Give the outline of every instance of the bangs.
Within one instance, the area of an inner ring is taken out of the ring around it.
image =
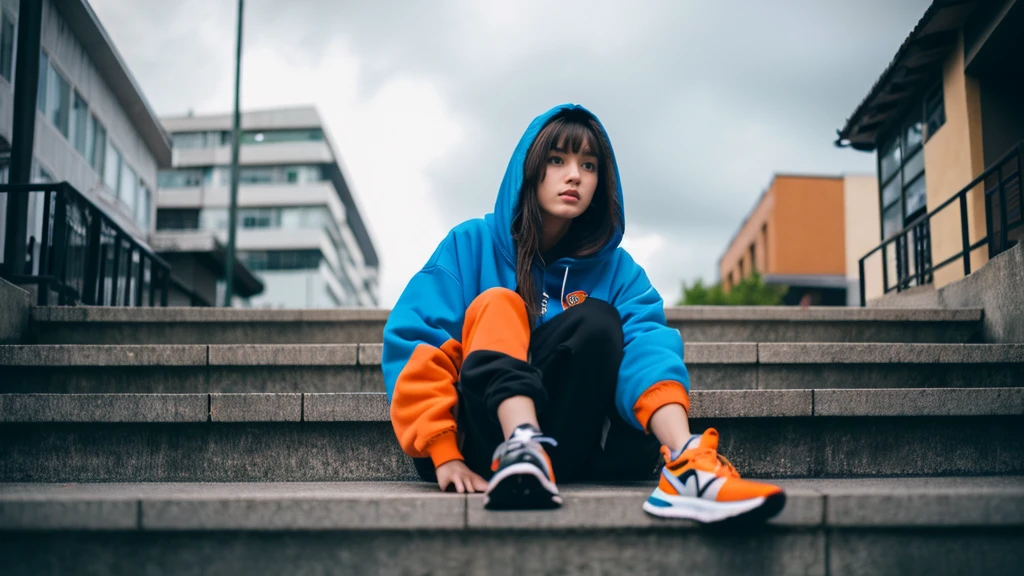
[[[588,117],[578,114],[566,114],[557,118],[547,127],[548,133],[544,135],[549,142],[548,150],[576,154],[591,154],[598,158],[602,157],[602,150],[599,149],[600,141],[590,125]]]

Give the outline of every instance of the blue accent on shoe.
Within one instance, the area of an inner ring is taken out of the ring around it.
[[[648,497],[648,502],[654,506],[661,507],[671,507],[671,504],[667,502],[657,498],[653,496]]]

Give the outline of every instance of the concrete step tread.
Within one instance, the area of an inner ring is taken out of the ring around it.
[[[481,495],[441,494],[433,484],[418,482],[326,482],[322,483],[224,483],[0,484],[0,530],[310,530],[523,529],[527,530],[693,528],[693,523],[655,519],[642,512],[641,505],[652,489],[651,484],[569,485],[560,488],[566,504],[556,511],[492,512],[484,510]],[[1024,526],[1024,476],[982,477],[835,479],[797,479],[776,481],[787,490],[787,506],[770,524],[783,527],[884,528],[911,527],[959,528]]]
[[[391,311],[387,309],[301,309],[279,310],[173,307],[161,308],[92,307],[78,306],[74,307],[34,307],[31,312],[32,322],[84,322],[155,323],[178,322],[203,323],[241,322],[384,322]],[[881,309],[846,307],[806,307],[688,306],[664,308],[668,321],[702,320],[725,321],[866,322],[979,322],[984,314],[981,308],[953,309]]]
[[[389,407],[385,393],[207,393],[161,394],[114,393],[108,394],[12,394],[0,394],[0,423],[54,422],[331,422],[389,422]],[[1024,416],[1024,387],[995,388],[808,389],[776,390],[691,390],[691,418],[732,418],[980,416]]]
[[[167,344],[113,345],[55,344],[24,345],[0,345],[0,366],[48,367],[87,366],[381,366],[382,344],[364,343],[360,344],[261,344],[189,345]],[[685,344],[686,364],[978,364],[1024,363],[1024,344],[832,343],[696,343]]]

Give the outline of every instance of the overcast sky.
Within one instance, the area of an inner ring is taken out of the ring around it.
[[[509,156],[531,119],[555,104],[576,101],[601,117],[616,151],[624,190],[627,228],[624,245],[643,266],[668,304],[680,298],[682,281],[717,280],[717,261],[731,237],[775,172],[829,174],[873,172],[873,155],[833,147],[835,132],[867,93],[930,2],[926,0],[680,1],[484,1],[250,0],[246,2],[241,100],[243,109],[312,103],[318,106],[329,127],[381,259],[382,305],[388,308],[452,226],[491,211]],[[236,1],[232,0],[90,0],[94,8],[158,115],[231,111]]]

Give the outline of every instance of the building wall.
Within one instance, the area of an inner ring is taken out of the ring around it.
[[[41,35],[41,47],[48,55],[54,66],[86,101],[90,110],[105,127],[108,142],[112,142],[120,151],[124,160],[136,173],[155,197],[158,163],[94,64],[88,57],[82,45],[66,24],[51,0],[44,2]],[[98,174],[46,117],[37,111],[34,147],[34,155],[40,166],[50,173],[56,181],[67,181],[93,201],[105,207],[126,231],[146,241],[155,220],[155,201],[150,202],[150,230],[139,230],[134,222],[133,215],[108,192],[102,182],[102,174]],[[11,140],[13,105],[13,86],[0,78],[0,137]],[[4,0],[3,7],[16,22],[19,3]]]
[[[777,177],[776,182],[776,207],[773,221],[768,225],[775,230],[775,259],[771,273],[782,275],[844,275],[846,266],[845,251],[843,179],[839,178],[807,177]]]
[[[943,91],[946,123],[925,141],[925,173],[927,193],[927,208],[929,212],[958,192],[985,169],[981,124],[981,101],[978,81],[964,74],[964,56],[963,39],[961,31],[960,40],[943,64]],[[961,228],[959,206],[954,203],[931,219],[932,263],[939,263],[962,250]],[[983,189],[979,185],[968,197],[969,238],[972,245],[986,234],[984,198]],[[936,289],[963,277],[963,266],[953,263],[935,271],[934,282]],[[987,262],[987,246],[971,252],[972,268],[976,269]]]
[[[750,275],[752,261],[761,274],[782,275],[844,275],[846,270],[845,252],[843,179],[836,177],[777,175],[731,243],[719,263],[720,277],[727,288],[731,287],[730,277],[738,279]],[[754,260],[750,256],[750,246],[754,245]]]
[[[847,301],[848,305],[860,305],[859,270],[859,259],[878,245],[881,232],[878,183],[875,175],[846,175],[843,179],[845,254],[846,252]],[[877,253],[865,261],[865,289],[867,300],[882,296],[881,256]]]
[[[767,230],[768,235],[766,240],[763,231],[771,219],[775,207],[773,187],[770,186],[763,194],[752,212],[736,235],[719,262],[719,274],[724,287],[731,288],[734,283],[751,271],[750,246],[755,245],[755,268],[762,273],[771,273],[774,258],[772,252],[775,245],[773,240],[774,226],[768,225]],[[744,274],[740,275],[740,265],[741,261]]]

